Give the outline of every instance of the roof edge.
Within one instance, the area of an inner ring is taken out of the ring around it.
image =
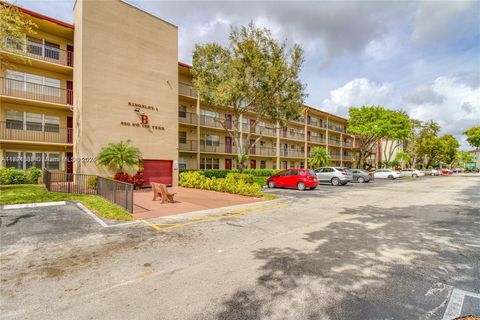
[[[1,1],[3,2],[0,2],[0,5],[8,5],[14,7],[18,9],[24,13],[36,18],[54,23],[60,26],[67,28],[74,29],[74,25],[56,19],[39,13],[10,3]]]

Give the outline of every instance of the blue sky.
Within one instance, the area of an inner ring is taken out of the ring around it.
[[[226,43],[231,24],[237,26],[253,21],[258,25],[269,28],[277,39],[299,44],[305,49],[305,62],[301,78],[307,85],[307,104],[346,117],[349,106],[357,106],[365,104],[378,104],[389,108],[405,110],[413,117],[423,120],[436,120],[442,127],[442,133],[452,133],[467,148],[462,131],[473,125],[480,125],[480,1],[400,1],[223,1],[158,1],[128,0],[132,4],[179,26],[179,60],[189,64],[195,43],[217,42]],[[67,22],[72,22],[73,0],[56,1],[30,0],[17,0],[18,5]]]

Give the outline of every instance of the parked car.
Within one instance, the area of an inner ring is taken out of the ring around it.
[[[315,173],[320,183],[321,182],[328,182],[335,186],[341,185],[345,185],[349,182],[353,181],[353,176],[351,172],[344,168],[340,167],[321,167],[323,168],[315,169]]]
[[[393,180],[401,177],[401,175],[399,172],[388,169],[376,169],[373,174],[375,179],[388,179]]]
[[[369,183],[369,182],[374,180],[373,173],[365,171],[366,170],[356,169],[350,169],[350,170],[352,173],[354,182],[363,183]]]
[[[419,170],[415,169],[404,169],[400,172],[402,176],[409,176],[415,178],[426,175],[425,174],[425,173]]]
[[[419,171],[423,172],[425,175],[436,176],[437,176],[441,173],[436,169],[423,169]]]
[[[440,174],[445,175],[449,175],[453,174],[453,171],[449,169],[440,169]]]
[[[308,189],[314,189],[318,186],[319,182],[315,173],[313,170],[297,169],[294,168],[281,171],[271,176],[267,179],[266,183],[269,188],[281,187],[288,188],[296,188],[302,191]]]
[[[463,171],[463,169],[461,168],[456,168],[452,169],[452,172],[455,173],[462,173]]]

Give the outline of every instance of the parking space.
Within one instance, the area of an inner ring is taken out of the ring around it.
[[[114,233],[114,228],[110,228],[97,217],[87,213],[75,203],[66,202],[64,203],[52,203],[52,205],[33,207],[10,208],[1,210],[0,219],[0,232],[1,242],[0,251],[5,251],[12,247],[26,247],[52,245],[69,242],[73,242],[93,235]],[[119,226],[127,223],[120,223]]]
[[[269,189],[265,186],[263,192],[275,194],[275,195],[291,197],[292,196],[301,198],[321,196],[325,195],[347,193],[351,191],[362,191],[371,189],[392,187],[399,184],[410,183],[433,179],[446,179],[449,177],[437,176],[438,177],[430,176],[424,176],[426,177],[414,178],[402,178],[394,180],[382,179],[377,179],[374,181],[367,183],[361,183],[351,182],[344,186],[334,186],[329,183],[325,183],[323,182],[314,190],[299,191],[295,189],[279,188]]]

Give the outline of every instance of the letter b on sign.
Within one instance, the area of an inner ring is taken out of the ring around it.
[[[141,115],[141,123],[144,124],[148,124],[149,120],[148,122],[148,116],[146,115]]]

